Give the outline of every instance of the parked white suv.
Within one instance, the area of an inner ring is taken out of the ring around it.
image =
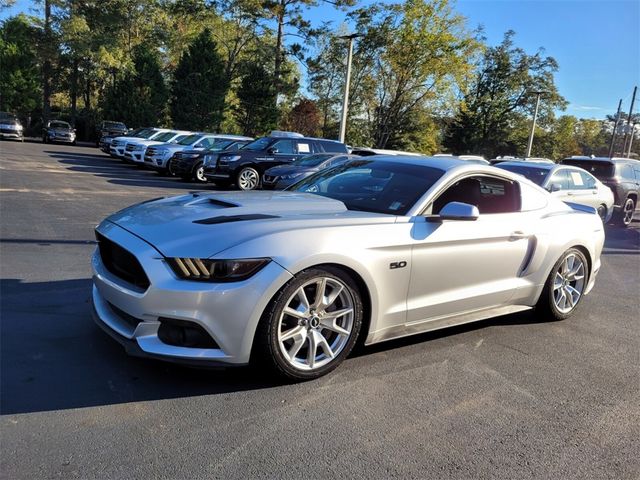
[[[132,139],[126,142],[124,150],[124,161],[130,162],[142,165],[144,164],[144,156],[146,151],[149,146],[162,144],[165,143],[176,143],[192,133],[188,131],[183,131],[171,130],[166,132],[165,132],[152,139]]]
[[[144,158],[144,165],[161,173],[167,173],[170,159],[178,152],[186,149],[193,150],[204,150],[213,144],[219,138],[228,138],[228,135],[219,135],[208,133],[201,132],[192,134],[175,143],[167,143],[151,146],[147,148]]]
[[[113,139],[110,146],[110,152],[111,156],[117,158],[124,159],[124,155],[126,144],[131,141],[136,139],[136,137],[121,136]],[[160,128],[149,128],[148,130],[140,133],[138,139],[148,139],[152,140],[164,133],[170,131],[170,129]]]

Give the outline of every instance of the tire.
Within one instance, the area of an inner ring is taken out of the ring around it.
[[[207,179],[204,175],[204,167],[203,162],[198,162],[195,166],[192,171],[192,175],[190,179],[191,180],[192,179],[199,183],[207,183]]]
[[[536,311],[554,320],[562,320],[569,317],[574,313],[581,301],[588,282],[589,272],[587,259],[581,251],[575,248],[571,248],[565,252],[552,268],[536,306]]]
[[[604,223],[607,215],[607,209],[606,205],[602,204],[598,206],[597,211],[598,215],[599,215]]]
[[[629,196],[625,201],[621,209],[617,214],[616,219],[616,223],[622,226],[627,227],[631,224],[636,205],[634,199]]]
[[[238,174],[236,183],[237,187],[241,190],[252,190],[257,189],[260,185],[260,174],[255,168],[251,167],[245,167],[240,170]]]
[[[267,307],[258,326],[254,340],[253,363],[289,380],[300,381],[315,379],[324,375],[338,367],[351,351],[358,338],[362,324],[363,308],[360,293],[357,286],[351,277],[340,269],[326,266],[321,268],[313,268],[300,272],[278,292]],[[323,299],[327,298],[331,299],[328,305],[318,304],[317,292],[322,286],[324,290]],[[298,312],[294,315],[285,312],[285,308],[289,312]]]

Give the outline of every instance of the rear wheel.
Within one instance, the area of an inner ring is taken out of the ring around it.
[[[310,269],[299,273],[276,295],[267,308],[256,333],[254,356],[252,360],[257,361],[259,365],[267,365],[278,374],[292,380],[305,380],[317,378],[328,373],[337,367],[350,353],[358,337],[362,323],[363,310],[360,293],[352,278],[339,269],[325,267]]]
[[[252,167],[244,167],[239,171],[237,178],[237,185],[239,189],[244,190],[254,190],[259,186],[260,182],[260,176],[257,170]]]
[[[618,223],[623,226],[629,226],[631,223],[635,209],[635,202],[633,198],[627,198],[624,203],[621,210],[618,215],[617,222]]]
[[[587,285],[588,277],[588,263],[584,254],[579,249],[571,248],[565,252],[552,269],[536,306],[537,310],[557,320],[562,320],[572,315],[581,300]]]

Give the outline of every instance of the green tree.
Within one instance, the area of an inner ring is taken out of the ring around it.
[[[249,63],[244,68],[244,74],[237,92],[238,105],[234,111],[237,122],[245,135],[256,136],[266,133],[277,125],[278,117],[278,111],[274,99],[276,94],[272,75],[259,63]]]
[[[577,155],[582,154],[576,137],[578,122],[576,117],[568,115],[563,115],[554,123],[552,132],[554,144],[553,155],[553,159],[559,159],[573,155]]]
[[[174,124],[178,128],[206,130],[218,130],[223,117],[226,95],[229,88],[229,81],[226,74],[224,63],[216,49],[216,44],[213,40],[209,30],[205,29],[190,45],[182,56],[174,74],[172,86],[171,114]]]
[[[167,117],[167,104],[169,93],[161,69],[157,53],[151,48],[144,45],[134,46],[133,57],[133,70],[128,72],[109,87],[103,101],[103,112],[105,117],[124,121],[127,125],[136,126],[157,125],[166,123]]]
[[[38,37],[39,31],[30,19],[23,14],[5,20],[0,28],[0,110],[13,112],[27,116],[41,104],[42,98],[40,68],[37,49],[32,40]]]
[[[558,63],[551,57],[544,57],[542,49],[533,55],[529,55],[522,49],[515,46],[513,40],[514,32],[508,31],[500,45],[487,48],[478,67],[474,80],[466,91],[458,113],[448,131],[444,141],[445,146],[454,153],[479,153],[492,157],[496,155],[522,155],[526,153],[522,149],[515,150],[511,132],[518,115],[532,116],[536,98],[535,92],[544,92],[540,103],[539,120],[541,128],[553,120],[553,109],[566,107],[566,101],[558,92],[554,82],[554,74],[558,69]]]
[[[434,124],[428,117],[439,115],[456,89],[467,77],[472,67],[470,62],[479,46],[478,42],[467,28],[463,17],[454,13],[447,0],[410,0],[400,4],[375,4],[354,11],[349,16],[363,37],[356,40],[351,84],[347,139],[348,143],[365,142],[379,148],[392,147],[402,149],[414,148],[418,145],[429,151],[438,143],[437,132],[430,127]],[[317,96],[323,119],[324,131],[333,129],[339,115],[344,83],[344,60],[347,49],[347,42],[323,37],[321,43],[324,47],[317,57],[310,59],[310,90]]]

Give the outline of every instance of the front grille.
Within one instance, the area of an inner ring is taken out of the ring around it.
[[[4,127],[0,127],[0,132],[6,134],[17,134],[18,132],[14,129]]]
[[[265,175],[264,174],[263,179],[266,183],[267,182],[271,183],[275,181],[277,177],[273,176]]]
[[[111,145],[114,147],[118,147],[123,145],[124,143],[124,141],[122,140],[113,140]]]
[[[153,147],[149,147],[147,150],[147,155],[152,156],[156,154],[157,149]]]
[[[146,290],[150,284],[149,280],[141,265],[134,255],[97,232],[96,233],[101,259],[107,270],[114,275],[128,283],[142,290]]]
[[[134,150],[135,146],[136,145],[130,144],[129,143],[126,147],[126,151],[130,152]]]

